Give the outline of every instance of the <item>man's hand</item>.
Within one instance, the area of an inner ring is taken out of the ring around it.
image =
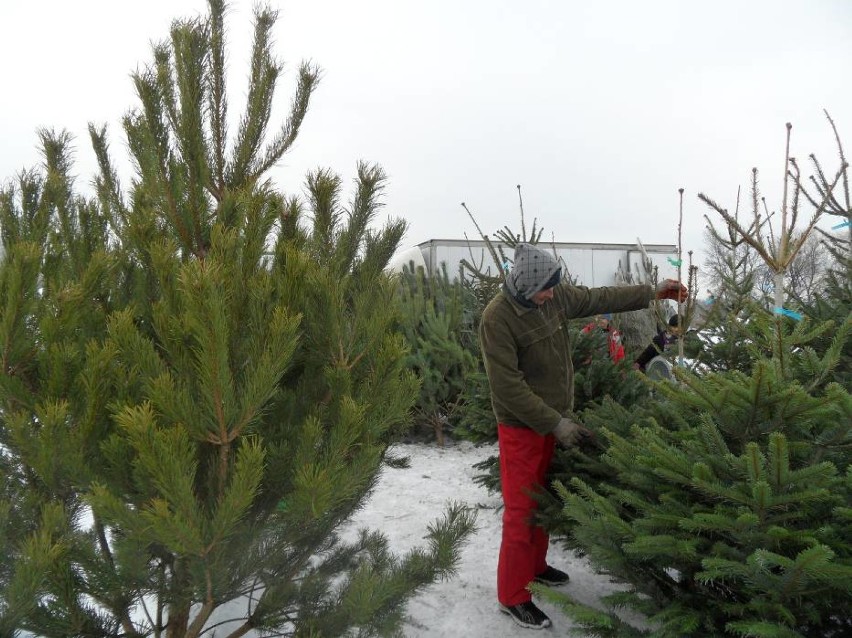
[[[587,428],[567,418],[561,418],[553,432],[559,444],[565,447],[570,447],[582,443],[589,443],[595,441],[595,434]]]
[[[656,292],[656,299],[661,300],[670,299],[682,302],[687,300],[689,290],[681,283],[672,279],[666,279],[657,285]]]

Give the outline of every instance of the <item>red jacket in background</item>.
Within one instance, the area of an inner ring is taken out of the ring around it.
[[[596,329],[605,332],[607,337],[608,350],[610,357],[615,364],[625,358],[625,351],[620,332],[611,326],[604,328],[599,327],[594,320],[582,328],[581,332],[587,334]]]

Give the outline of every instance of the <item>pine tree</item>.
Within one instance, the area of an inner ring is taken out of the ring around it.
[[[496,442],[497,433],[491,401],[489,382],[484,368],[480,345],[478,330],[482,312],[501,285],[500,278],[484,279],[476,275],[482,271],[466,261],[460,281],[464,292],[462,297],[465,303],[465,315],[462,327],[463,341],[476,364],[467,375],[451,425],[451,431],[454,437],[478,443]]]
[[[479,367],[468,375],[466,383],[459,397],[459,405],[452,429],[453,436],[459,439],[467,440],[477,444],[495,442],[497,436],[487,374]],[[480,354],[477,347],[476,354]]]
[[[423,269],[404,268],[401,276],[399,301],[402,309],[401,329],[410,348],[407,363],[421,381],[420,395],[415,405],[415,424],[427,427],[435,436],[439,445],[444,445],[444,427],[451,425],[466,385],[472,373],[478,369],[478,360],[473,356],[477,350],[467,325],[470,303],[466,298],[467,290],[459,281],[451,281],[443,263],[442,270],[427,277]]]
[[[257,10],[247,107],[233,136],[229,135],[225,80],[224,3],[211,0],[209,18],[175,22],[169,43],[155,46],[153,64],[133,77],[142,108],[125,116],[124,126],[136,173],[128,194],[122,191],[109,154],[105,129],[91,127],[91,137],[101,168],[95,201],[73,195],[67,135],[44,133],[45,173],[26,173],[0,197],[4,257],[0,271],[0,336],[4,345],[0,386],[0,459],[10,478],[0,497],[0,508],[19,527],[1,526],[4,554],[0,578],[0,630],[6,635],[22,629],[46,636],[199,636],[223,604],[241,600],[227,629],[233,637],[251,630],[288,635],[390,635],[398,632],[406,600],[421,587],[453,572],[460,544],[473,526],[473,515],[454,504],[427,530],[428,546],[397,558],[379,533],[365,530],[352,543],[338,539],[338,530],[370,492],[383,465],[401,462],[387,456],[388,446],[407,425],[418,382],[404,367],[405,345],[395,330],[394,282],[382,272],[406,228],[396,219],[372,231],[385,178],[379,167],[361,164],[352,203],[342,206],[341,178],[324,169],[307,176],[307,202],[277,193],[265,175],[294,142],[318,76],[317,68],[302,64],[289,118],[265,147],[274,92],[281,67],[270,51],[274,12]]]
[[[98,380],[87,376],[83,365],[93,339],[105,333],[107,316],[120,302],[112,281],[113,266],[106,219],[97,206],[72,194],[70,136],[42,129],[40,137],[44,160],[42,171],[27,171],[0,192],[0,224],[2,228],[3,259],[0,263],[0,288],[3,355],[0,377],[0,457],[6,479],[1,506],[4,514],[0,602],[0,634],[13,635],[52,585],[65,586],[64,579],[50,574],[55,565],[71,550],[71,541],[61,542],[57,539],[86,509],[75,486],[93,479],[85,458],[96,453],[101,424],[96,413],[105,397],[98,395]]]

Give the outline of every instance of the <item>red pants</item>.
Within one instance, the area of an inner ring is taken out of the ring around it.
[[[499,457],[504,507],[501,545],[498,564],[497,587],[498,602],[509,607],[528,601],[532,598],[526,587],[536,576],[547,568],[546,557],[549,539],[544,529],[532,523],[531,517],[538,504],[529,496],[542,486],[554,452],[556,438],[552,435],[541,435],[526,427],[514,427],[498,424]]]

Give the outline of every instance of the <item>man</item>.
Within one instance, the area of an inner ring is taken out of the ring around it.
[[[480,326],[480,337],[493,408],[497,420],[502,493],[504,504],[502,538],[498,565],[497,592],[500,609],[522,627],[540,629],[551,626],[550,619],[532,601],[527,587],[533,579],[552,586],[568,582],[568,574],[547,564],[546,555],[549,539],[545,531],[531,522],[536,504],[531,495],[543,482],[557,441],[564,446],[571,446],[595,435],[576,421],[573,415],[573,371],[564,320],[607,312],[619,312],[645,308],[655,296],[659,299],[685,297],[686,287],[667,279],[655,292],[651,286],[636,286],[589,288],[560,283],[561,270],[555,256],[533,245],[522,243],[516,246],[513,266],[502,289],[485,309]]]
[[[622,340],[621,333],[611,325],[611,320],[612,316],[609,312],[605,314],[596,316],[594,321],[589,323],[580,330],[584,334],[590,334],[597,328],[606,336],[609,354],[614,364],[625,358],[625,349]]]

